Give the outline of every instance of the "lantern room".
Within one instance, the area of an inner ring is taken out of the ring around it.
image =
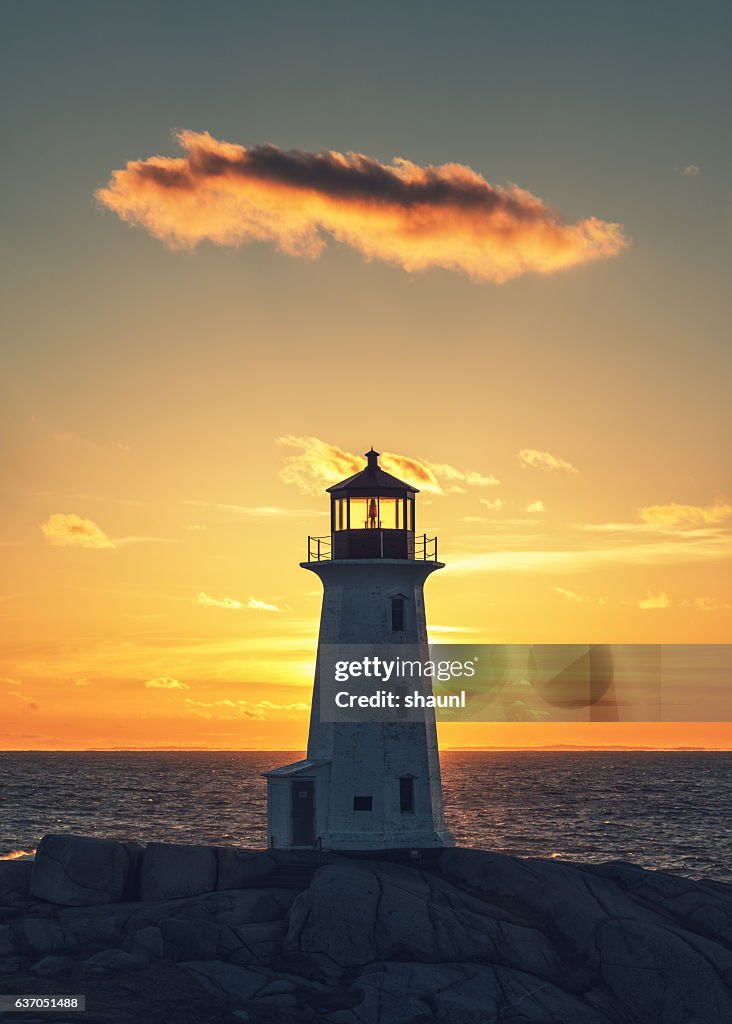
[[[416,488],[384,471],[378,464],[379,453],[372,449],[366,453],[367,465],[363,470],[351,477],[327,489],[331,497],[331,558],[336,559],[365,559],[382,558],[411,559],[415,557],[415,502]]]

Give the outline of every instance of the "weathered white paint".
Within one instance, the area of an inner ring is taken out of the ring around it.
[[[292,778],[315,780],[315,834],[324,848],[362,850],[430,847],[452,845],[452,840],[445,828],[434,710],[424,709],[417,720],[406,721],[330,723],[321,721],[321,708],[320,655],[316,667],[306,761],[268,773],[269,841],[284,847],[292,846],[291,806],[287,787]],[[423,589],[425,579],[443,563],[402,559],[347,559],[301,564],[320,578],[324,588],[318,648],[326,644],[406,644],[420,647],[426,654],[427,634]],[[391,598],[402,596],[406,603],[405,629],[398,633],[391,632]],[[400,781],[402,775],[414,778],[414,812],[400,812]],[[354,796],[372,797],[371,811],[354,810]]]

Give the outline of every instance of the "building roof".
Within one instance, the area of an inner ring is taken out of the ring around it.
[[[327,493],[360,496],[384,495],[389,496],[403,495],[407,493],[418,493],[418,489],[386,472],[378,465],[379,453],[371,449],[365,455],[368,464],[364,469],[352,476],[328,488]]]
[[[295,776],[299,774],[319,768],[331,763],[326,759],[317,760],[311,759],[305,759],[262,773],[262,775],[269,778],[271,777],[280,778]]]

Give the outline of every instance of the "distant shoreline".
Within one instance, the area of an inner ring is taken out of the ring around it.
[[[539,746],[466,746],[441,748],[441,754],[474,752],[478,753],[499,752],[538,752],[545,753],[598,752],[671,753],[675,752],[716,753],[732,753],[732,747],[677,746],[671,747],[616,745],[595,746],[550,744]],[[71,754],[76,753],[236,753],[277,754],[292,752],[292,748],[242,748],[169,746],[165,747],[48,748],[14,748],[0,749],[0,754],[11,753],[36,754],[61,753]]]

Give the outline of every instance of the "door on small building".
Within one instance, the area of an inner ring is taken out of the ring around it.
[[[292,846],[312,846],[315,839],[314,807],[315,799],[315,782],[310,780],[292,780]]]

